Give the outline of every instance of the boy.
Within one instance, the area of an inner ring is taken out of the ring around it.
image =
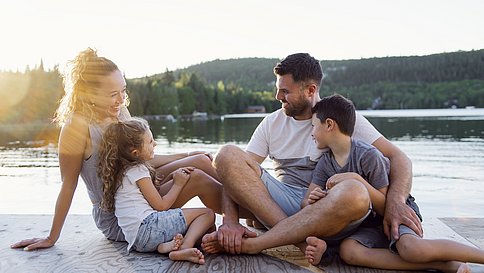
[[[484,251],[479,249],[448,240],[427,240],[420,237],[408,227],[401,225],[399,229],[400,237],[398,241],[388,241],[382,230],[382,220],[376,215],[384,215],[386,193],[389,185],[389,161],[374,147],[365,143],[351,138],[355,121],[355,108],[352,102],[339,95],[334,95],[324,98],[313,107],[313,136],[319,149],[330,148],[320,158],[314,172],[312,182],[309,187],[302,205],[303,207],[314,203],[331,193],[331,188],[338,184],[350,180],[355,180],[363,184],[368,191],[371,201],[371,209],[366,220],[351,235],[345,234],[338,234],[327,239],[343,239],[340,245],[340,256],[347,264],[384,269],[405,270],[438,269],[447,272],[470,272],[470,267],[464,262],[484,263]],[[326,249],[326,242],[313,236],[306,238],[308,244],[305,255],[312,264],[315,260],[320,260]],[[406,201],[414,208],[413,197]],[[392,253],[397,251],[399,255]]]

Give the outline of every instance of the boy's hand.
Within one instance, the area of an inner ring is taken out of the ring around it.
[[[329,189],[330,189],[339,183],[346,180],[351,180],[364,181],[364,180],[359,174],[352,172],[345,172],[347,173],[342,173],[336,174],[332,176],[327,180],[326,184],[326,188]]]
[[[190,178],[190,176],[191,172],[195,169],[192,167],[187,167],[183,168],[180,168],[174,172],[173,177],[173,181],[175,185],[184,186]]]
[[[320,187],[318,187],[314,189],[310,192],[308,199],[308,203],[311,204],[313,204],[314,203],[320,199],[325,197],[328,193],[327,194],[327,190],[324,190]]]

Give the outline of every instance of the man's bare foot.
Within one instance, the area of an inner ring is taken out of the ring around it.
[[[213,254],[223,252],[225,252],[225,249],[219,244],[217,231],[214,231],[214,232],[206,234],[202,237],[202,241],[201,246],[203,250],[204,251],[209,254]]]
[[[204,264],[205,262],[204,256],[202,252],[196,248],[186,248],[188,249],[184,249],[173,251],[172,250],[169,254],[169,258],[172,260],[177,260],[188,261],[199,264]]]
[[[471,273],[471,269],[469,265],[466,263],[462,263],[459,267],[456,273]]]
[[[157,248],[157,251],[162,254],[167,253],[171,251],[178,250],[182,244],[183,242],[183,235],[178,233],[174,236],[173,240],[172,240],[168,242],[159,244]]]
[[[310,236],[306,238],[306,240],[307,246],[305,252],[305,257],[307,258],[309,263],[313,265],[318,265],[321,261],[321,259],[327,248],[327,245],[325,241],[316,237],[312,236]]]

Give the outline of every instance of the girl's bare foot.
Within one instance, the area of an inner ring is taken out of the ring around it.
[[[160,253],[165,254],[163,253],[168,253],[171,251],[178,250],[182,244],[183,242],[183,235],[179,233],[174,236],[173,240],[172,240],[168,242],[159,244],[157,248],[157,251]]]
[[[214,231],[214,232],[206,234],[202,237],[202,241],[201,245],[203,250],[207,253],[212,254],[223,252],[225,252],[225,249],[219,244],[218,239],[217,231]]]
[[[462,263],[459,267],[456,273],[471,273],[471,269],[469,265],[466,263]]]
[[[199,264],[204,264],[205,262],[204,256],[202,252],[196,248],[186,248],[188,249],[183,249],[170,252],[168,257],[172,260],[177,260],[188,261]]]
[[[309,263],[313,265],[317,265],[320,263],[321,259],[327,248],[327,245],[325,241],[316,237],[312,236],[306,238],[307,247],[306,248],[305,252],[305,256],[308,260]]]

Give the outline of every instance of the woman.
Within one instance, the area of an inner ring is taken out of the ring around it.
[[[52,247],[58,239],[73,198],[80,175],[86,184],[89,196],[93,204],[92,214],[96,225],[109,240],[126,241],[113,213],[102,210],[99,205],[102,198],[102,184],[96,172],[99,146],[104,129],[110,124],[116,121],[129,119],[130,115],[126,107],[127,102],[126,83],[123,75],[117,66],[109,59],[98,56],[96,51],[89,48],[80,52],[76,58],[69,62],[64,77],[65,94],[60,103],[53,120],[62,126],[58,143],[59,162],[62,184],[56,203],[54,216],[50,232],[47,237],[26,239],[11,245],[12,249],[22,247],[26,250]],[[167,180],[171,178],[171,172],[183,166],[192,166],[197,168],[193,173],[177,200],[172,207],[181,207],[194,196],[199,196],[203,203],[216,212],[220,212],[221,186],[214,178],[216,174],[211,165],[211,157],[201,152],[167,155],[157,155],[151,162],[152,166],[158,169],[158,174]],[[166,194],[172,186],[172,182],[167,182],[159,189],[162,195]]]

